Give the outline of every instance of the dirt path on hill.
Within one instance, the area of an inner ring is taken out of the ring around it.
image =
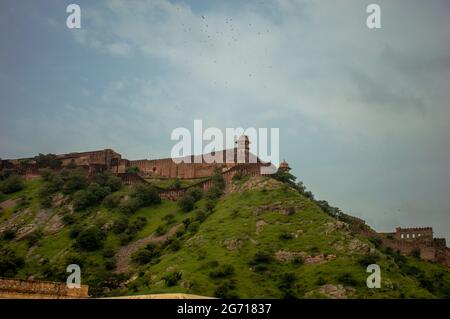
[[[140,248],[144,246],[149,243],[162,243],[164,242],[174,235],[179,228],[183,224],[179,224],[172,227],[166,234],[159,236],[152,234],[144,238],[138,240],[125,246],[122,246],[116,256],[116,268],[115,272],[120,273],[128,271],[130,260],[132,255]]]

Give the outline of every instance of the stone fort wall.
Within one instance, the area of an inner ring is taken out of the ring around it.
[[[79,288],[73,288],[71,289],[67,287],[66,283],[39,281],[0,278],[0,298],[19,299],[71,299],[88,298],[88,285],[83,285]]]

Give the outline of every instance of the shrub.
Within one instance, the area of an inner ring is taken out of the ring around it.
[[[23,189],[23,179],[20,175],[16,174],[13,174],[1,182],[0,183],[0,191],[1,191],[6,194],[14,193]]]
[[[77,238],[79,236],[83,229],[81,225],[74,225],[71,229],[69,233],[69,237],[73,239]]]
[[[188,231],[192,233],[196,233],[198,230],[200,226],[200,223],[197,221],[190,223],[188,227]]]
[[[116,265],[116,263],[115,259],[111,258],[105,260],[104,265],[106,270],[111,270],[115,269]]]
[[[179,251],[181,249],[182,245],[181,241],[179,239],[175,238],[176,239],[171,240],[170,244],[168,246],[169,249],[173,251]]]
[[[212,186],[205,194],[205,198],[209,200],[215,200],[219,198],[222,194],[224,192],[220,188],[216,186]]]
[[[377,253],[372,252],[363,256],[358,260],[359,264],[365,267],[366,267],[371,264],[376,264],[380,257]]]
[[[169,224],[173,223],[175,218],[175,214],[173,213],[169,213],[162,217],[162,220],[165,220],[167,224]]]
[[[195,220],[199,222],[203,222],[206,218],[206,214],[202,211],[200,211],[196,213]]]
[[[8,178],[13,175],[14,175],[18,173],[14,170],[5,168],[0,171],[0,181],[6,180]]]
[[[117,191],[121,188],[122,184],[122,180],[118,177],[110,173],[99,173],[95,175],[94,174],[93,181],[94,182],[103,187],[109,187],[109,189],[113,192]]]
[[[161,201],[160,197],[159,197],[157,189],[154,186],[150,185],[142,184],[134,187],[133,192],[132,190],[131,197],[132,197],[136,199],[139,205],[139,207],[148,206],[155,204],[159,204]]]
[[[181,183],[179,179],[176,179],[173,184],[172,187],[175,189],[180,189],[181,187]]]
[[[75,253],[71,253],[67,255],[65,259],[65,263],[66,265],[75,264],[80,266],[81,267],[83,266],[84,258],[79,254]]]
[[[225,185],[225,181],[221,173],[220,169],[216,169],[211,179],[214,186],[222,192],[225,188],[226,184]]]
[[[182,276],[181,272],[175,271],[177,272],[172,272],[164,276],[163,279],[165,282],[166,286],[170,287],[173,286],[174,286],[181,280]]]
[[[127,167],[125,171],[128,174],[138,173],[140,171],[138,167],[134,166],[130,167]]]
[[[161,225],[159,226],[158,226],[156,230],[155,231],[155,232],[157,236],[161,236],[167,233],[168,230],[166,226],[165,225]]]
[[[222,278],[227,277],[235,273],[233,272],[235,271],[233,266],[229,264],[225,264],[220,266],[216,269],[210,272],[209,275],[212,278]]]
[[[195,206],[195,199],[191,196],[186,193],[178,200],[178,204],[182,211],[187,212],[191,211]]]
[[[287,273],[283,273],[280,278],[279,287],[283,294],[283,298],[285,299],[289,299],[298,298],[293,290],[297,278],[294,272],[287,272]]]
[[[319,276],[316,281],[316,283],[315,281],[316,285],[321,286],[326,284],[327,283],[325,279],[321,276]]]
[[[1,239],[5,240],[9,240],[7,241],[14,239],[16,236],[16,230],[12,229],[8,229],[4,231],[1,236]]]
[[[104,249],[102,253],[102,256],[106,258],[110,258],[114,256],[115,254],[115,252],[113,248],[109,247],[108,247]]]
[[[117,194],[108,194],[103,200],[103,204],[108,208],[115,208],[119,207],[121,196]]]
[[[134,213],[140,208],[140,204],[138,200],[134,198],[130,198],[125,202],[121,204],[120,204],[119,208],[121,212],[125,214],[130,215]]]
[[[96,183],[91,183],[86,190],[80,190],[75,193],[73,201],[75,211],[76,210],[81,210],[91,206],[97,205],[102,199],[110,193],[109,187],[103,187]]]
[[[46,185],[47,189],[48,194],[52,194],[62,189],[64,185],[64,181],[62,177],[59,175],[54,174],[51,178],[47,183]]]
[[[126,230],[126,233],[132,235],[136,235],[139,231],[143,229],[147,223],[147,219],[144,217],[140,216],[135,220],[130,223],[129,224]]]
[[[302,257],[298,256],[294,258],[293,257],[292,264],[296,267],[300,266],[304,264],[304,259]]]
[[[279,235],[279,238],[282,240],[289,240],[294,238],[294,237],[291,233],[284,231]]]
[[[188,229],[189,224],[193,222],[193,219],[190,217],[188,217],[184,219],[183,218],[182,222],[187,230],[187,227]]]
[[[119,238],[121,245],[125,245],[131,242],[134,236],[129,234],[123,233],[122,232],[119,236]]]
[[[421,254],[421,250],[418,248],[413,250],[412,250],[410,255],[415,258],[418,259],[420,259]]]
[[[255,265],[260,264],[267,264],[272,262],[273,260],[273,258],[271,254],[264,252],[257,252],[252,259],[250,263]]]
[[[212,213],[213,212],[216,205],[216,201],[215,199],[211,200],[213,199],[208,199],[205,204],[205,209],[208,213]]]
[[[128,227],[129,222],[127,218],[126,217],[122,217],[113,222],[112,231],[116,234],[120,234],[124,232]]]
[[[348,272],[343,272],[345,273],[340,274],[337,279],[341,284],[352,286],[356,286],[358,282],[354,278],[352,274]]]
[[[91,227],[81,232],[78,237],[76,242],[79,248],[83,250],[90,251],[94,251],[100,249],[103,245],[103,241],[105,240],[106,236],[104,232],[100,229],[97,227]]]
[[[73,202],[73,206],[75,210],[82,210],[90,206],[91,204],[91,197],[87,190],[78,190],[74,195]]]
[[[24,259],[21,257],[16,255],[14,251],[7,247],[0,247],[0,277],[14,277],[19,269],[24,265]]]
[[[36,244],[43,236],[43,234],[41,230],[36,230],[26,236],[26,240],[28,244],[29,248],[30,247]]]
[[[69,213],[65,213],[62,218],[63,223],[66,225],[71,225],[75,223],[75,216],[74,218],[73,214]]]
[[[67,179],[64,185],[62,190],[64,194],[71,194],[77,191],[78,190],[85,188],[86,184],[86,175],[84,171],[85,170],[77,170],[69,171]]]
[[[190,187],[186,192],[187,195],[193,197],[195,202],[196,202],[202,198],[203,192],[201,188],[197,187]]]
[[[382,240],[379,238],[370,238],[369,240],[373,243],[376,248],[379,248],[382,244]]]
[[[92,202],[94,205],[100,203],[101,200],[111,193],[111,188],[108,186],[102,186],[94,182],[93,182],[88,186],[87,191],[91,198]]]
[[[231,280],[226,280],[217,286],[214,292],[215,297],[225,299],[234,299],[238,298],[237,294],[233,291],[235,288],[235,282]]]
[[[145,249],[137,251],[134,255],[133,253],[132,260],[135,262],[141,265],[144,265],[150,262],[155,256],[155,254],[151,251]]]

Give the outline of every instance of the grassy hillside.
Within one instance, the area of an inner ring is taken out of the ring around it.
[[[269,178],[254,178],[235,181],[232,190],[216,200],[203,196],[188,213],[183,211],[176,202],[164,201],[138,208],[132,213],[122,208],[123,203],[136,198],[135,190],[124,186],[112,194],[121,201],[112,204],[104,200],[85,208],[73,210],[73,199],[79,195],[54,193],[48,208],[42,208],[42,188],[48,183],[40,179],[25,182],[22,190],[1,196],[0,229],[1,235],[0,276],[65,281],[67,264],[80,263],[83,283],[90,285],[91,294],[98,296],[110,296],[155,293],[180,292],[229,298],[345,298],[450,298],[450,270],[446,267],[421,261],[411,257],[404,257],[382,248],[352,232],[348,225],[327,214],[314,202],[287,185]],[[381,266],[382,286],[379,290],[366,288],[366,264],[376,263]]]

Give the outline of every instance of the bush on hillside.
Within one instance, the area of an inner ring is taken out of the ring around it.
[[[122,213],[127,215],[131,215],[134,213],[141,207],[139,202],[137,199],[133,198],[129,198],[128,200],[124,202],[119,205],[119,209]]]
[[[145,184],[143,184],[135,186],[131,194],[131,197],[136,199],[140,207],[149,206],[156,204],[159,204],[161,201],[157,190],[154,186]]]
[[[13,240],[16,236],[16,230],[10,228],[6,230],[2,233],[0,238],[7,241]]]
[[[29,247],[31,247],[37,243],[43,236],[43,232],[40,230],[35,230],[26,236],[26,240]]]
[[[11,174],[9,177],[0,182],[0,191],[6,194],[14,193],[15,192],[22,190],[24,186],[23,183],[23,179],[20,175],[16,174]]]
[[[24,264],[24,259],[16,254],[13,250],[7,247],[0,246],[0,277],[14,277],[18,271]]]
[[[87,180],[85,171],[81,169],[77,169],[71,171],[67,173],[67,178],[64,185],[61,191],[65,194],[71,194],[86,187]]]
[[[352,274],[348,272],[344,272],[339,275],[337,279],[340,284],[351,286],[356,286],[358,283],[358,281],[354,278]]]
[[[202,189],[198,187],[191,187],[186,191],[186,195],[191,196],[194,200],[195,202],[199,201],[202,197],[203,193]]]
[[[113,223],[112,230],[115,234],[120,234],[124,232],[128,227],[129,220],[125,217],[121,217]]]
[[[187,212],[191,211],[195,206],[195,199],[191,196],[186,193],[178,200],[178,204],[182,211]]]
[[[102,230],[97,227],[93,226],[81,232],[77,238],[76,243],[79,248],[83,250],[90,251],[95,251],[101,248],[102,248],[106,235]]]
[[[93,181],[94,182],[101,186],[105,187],[109,187],[112,193],[113,192],[117,191],[121,188],[122,184],[122,180],[118,177],[110,173],[99,173],[95,175],[94,174]]]
[[[363,256],[358,260],[359,264],[365,267],[366,267],[371,264],[376,264],[380,257],[377,253],[373,252],[369,252],[371,253],[368,253]]]
[[[235,281],[233,280],[225,280],[217,286],[214,292],[214,296],[218,298],[225,299],[237,299],[238,297],[237,293],[233,290],[236,288]]]
[[[121,199],[121,196],[118,194],[108,194],[103,200],[103,204],[108,208],[115,208],[119,207]]]
[[[210,277],[215,279],[220,278],[224,278],[233,275],[235,271],[233,265],[229,264],[223,264],[225,265],[221,265],[216,269],[210,272],[209,275]]]
[[[181,272],[175,271],[176,272],[172,272],[164,276],[163,279],[164,280],[167,287],[175,286],[175,285],[181,280],[182,276]]]

